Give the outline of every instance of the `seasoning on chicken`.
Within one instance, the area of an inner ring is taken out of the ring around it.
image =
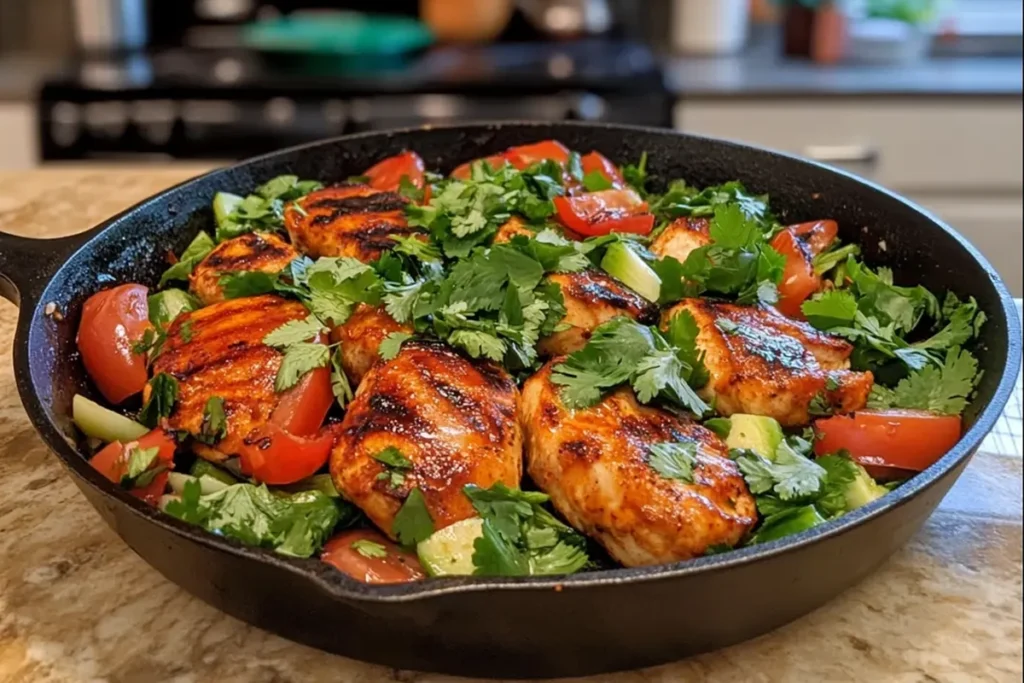
[[[805,425],[810,421],[812,405],[843,414],[864,408],[873,383],[872,372],[856,372],[848,369],[852,346],[846,341],[818,332],[808,324],[787,318],[772,307],[739,305],[703,299],[686,299],[663,314],[663,324],[684,309],[692,314],[699,328],[697,346],[706,353],[705,360],[711,379],[700,393],[707,400],[713,400],[716,411],[721,414],[747,413],[773,417],[785,426]]]
[[[551,382],[551,369],[562,359],[555,359],[525,382],[519,415],[526,434],[525,447],[528,471],[534,482],[551,497],[552,503],[571,525],[600,542],[616,560],[629,567],[680,561],[702,555],[710,546],[737,544],[757,521],[756,507],[740,473],[720,438],[704,427],[660,409],[640,405],[629,388],[618,389],[587,409],[568,410],[561,402],[558,386]],[[692,444],[694,460],[689,479],[669,477],[652,464],[652,448],[668,442]]]
[[[561,323],[570,327],[540,340],[537,348],[540,354],[547,356],[569,354],[585,346],[595,328],[617,316],[627,316],[645,324],[654,324],[657,320],[657,307],[615,279],[596,269],[576,272],[551,274],[548,279],[560,285],[566,311]]]
[[[700,247],[711,244],[709,219],[705,218],[682,217],[675,220],[664,229],[651,243],[650,250],[660,258],[671,256],[681,262],[685,262],[690,253]]]
[[[378,350],[381,343],[391,334],[397,332],[411,333],[412,329],[409,325],[397,323],[383,308],[359,304],[344,324],[332,330],[332,340],[340,342],[342,367],[353,386],[357,385],[366,373],[380,358]]]
[[[366,374],[346,412],[337,441],[330,457],[330,473],[337,489],[393,539],[393,520],[411,490],[419,488],[437,530],[477,514],[463,490],[468,483],[488,488],[497,482],[518,488],[522,473],[522,435],[515,408],[520,395],[514,380],[499,366],[486,361],[472,361],[444,344],[433,342],[406,342],[393,360],[374,365]],[[400,467],[383,461],[408,463]]]
[[[277,403],[279,395],[275,393],[274,382],[282,357],[281,353],[261,341],[266,335],[287,322],[305,318],[309,311],[300,303],[269,295],[229,300],[179,315],[168,329],[166,342],[153,363],[153,373],[168,373],[178,381],[179,395],[169,420],[169,428],[196,434],[201,432],[206,404],[211,397],[223,398],[226,417],[226,434],[214,447],[195,442],[194,451],[204,458],[218,463],[239,452],[245,438],[253,429],[266,423]]]
[[[270,273],[276,273],[287,267],[299,254],[292,246],[276,235],[267,233],[248,233],[219,244],[194,269],[189,280],[191,291],[206,305],[225,300],[223,289],[219,281],[222,274],[237,271],[254,271]]]
[[[292,242],[299,251],[312,257],[351,257],[367,263],[377,259],[381,254],[394,246],[393,238],[419,234],[418,230],[407,225],[404,213],[408,200],[396,193],[379,191],[362,184],[343,184],[313,192],[286,207],[284,216],[285,224]]]

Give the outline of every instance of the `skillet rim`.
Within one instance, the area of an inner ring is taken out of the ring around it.
[[[334,597],[364,603],[407,603],[461,593],[483,593],[493,590],[563,590],[673,580],[720,569],[725,570],[791,552],[850,531],[871,520],[890,513],[925,492],[972,455],[996,423],[1012,393],[1021,364],[1021,332],[1014,300],[992,265],[969,241],[926,209],[874,183],[846,171],[783,152],[724,139],[682,133],[675,130],[626,125],[577,122],[533,122],[501,121],[419,126],[339,136],[273,151],[198,175],[148,197],[85,232],[64,239],[80,239],[39,290],[35,301],[25,292],[18,320],[14,350],[15,376],[20,395],[34,428],[70,472],[87,482],[105,498],[113,500],[166,531],[219,552],[229,553],[242,559],[261,562],[306,578]],[[925,217],[932,225],[954,239],[960,248],[984,270],[999,299],[1007,329],[1007,356],[1002,375],[990,401],[981,410],[972,426],[945,456],[889,494],[861,508],[812,529],[764,544],[674,563],[630,568],[621,567],[556,577],[451,577],[404,584],[376,585],[361,583],[313,558],[291,558],[267,549],[248,546],[173,518],[135,498],[88,467],[86,457],[71,444],[44,409],[32,381],[30,356],[26,352],[34,323],[42,313],[48,290],[69,261],[90,249],[109,229],[131,218],[136,212],[189,186],[245,166],[320,147],[336,146],[354,140],[414,135],[437,130],[459,130],[468,134],[498,131],[505,128],[545,128],[568,127],[624,134],[637,133],[675,139],[688,138],[711,142],[742,151],[752,151],[805,165],[859,184]]]

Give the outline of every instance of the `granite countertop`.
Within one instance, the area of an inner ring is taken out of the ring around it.
[[[0,305],[0,681],[24,683],[44,681],[178,682],[389,681],[436,683],[459,679],[389,669],[319,652],[248,626],[191,597],[136,557],[93,511],[32,429],[17,396],[10,357],[17,311],[7,302]],[[1022,480],[1020,388],[1001,428],[1012,435],[990,437],[924,529],[873,576],[816,612],[757,640],[680,662],[646,670],[587,679],[603,683],[691,681],[830,681],[915,682],[1020,681],[1022,673]],[[152,193],[194,174],[197,167],[123,168],[62,168],[0,175],[0,230],[30,236],[54,236],[81,231]]]

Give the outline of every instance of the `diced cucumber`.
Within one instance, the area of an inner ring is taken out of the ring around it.
[[[182,313],[197,310],[201,306],[198,300],[190,294],[180,289],[171,288],[152,295],[148,299],[148,312],[150,322],[159,328],[166,329],[176,317]]]
[[[434,533],[417,545],[417,553],[421,564],[429,576],[439,576],[473,575],[475,567],[472,560],[474,550],[474,541],[483,534],[482,526],[483,522],[480,518],[472,518],[457,522]]]
[[[863,467],[855,463],[858,471],[857,475],[854,480],[847,484],[844,490],[848,512],[869,503],[889,493],[887,488],[877,483],[867,472]]]
[[[190,474],[195,478],[207,477],[218,481],[226,485],[234,485],[240,481],[226,471],[201,458],[197,458],[191,467]]]
[[[661,279],[653,269],[632,249],[625,244],[617,241],[609,246],[601,262],[601,268],[645,298],[655,303],[659,298],[661,289]]]
[[[204,475],[197,477],[183,473],[173,472],[168,473],[168,482],[172,490],[175,494],[180,495],[184,492],[185,486],[189,482],[194,481],[198,482],[200,486],[201,495],[207,495],[221,491],[229,487],[231,485],[217,479]]]
[[[775,419],[764,416],[744,414],[735,414],[730,417],[731,427],[726,442],[729,449],[748,449],[769,460],[774,460],[776,451],[784,438],[781,426]]]
[[[287,492],[294,493],[304,491],[318,491],[332,498],[340,498],[341,496],[337,490],[330,475],[326,473],[313,475],[297,482],[284,486],[279,487]]]
[[[224,192],[219,192],[215,194],[213,201],[213,210],[216,223],[220,229],[231,224],[231,216],[242,202],[244,198],[238,195]]]
[[[135,440],[146,434],[150,429],[112,410],[106,408],[80,395],[73,396],[72,407],[72,413],[73,421],[86,436],[97,438],[107,443],[117,441],[125,443]]]

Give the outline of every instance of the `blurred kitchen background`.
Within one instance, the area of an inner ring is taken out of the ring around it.
[[[519,119],[606,121],[666,127],[777,148],[850,169],[921,202],[966,234],[996,265],[1018,296],[1022,294],[1022,11],[1018,0],[259,0],[0,0],[0,170],[63,162],[100,163],[190,160],[229,161],[300,142],[351,132],[458,120]]]

